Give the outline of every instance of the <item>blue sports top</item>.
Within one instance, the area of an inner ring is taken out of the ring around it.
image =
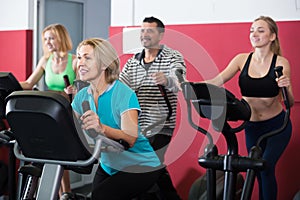
[[[76,75],[73,69],[72,62],[73,62],[71,53],[69,53],[68,56],[68,61],[64,72],[62,73],[57,74],[52,71],[52,66],[51,68],[53,54],[50,56],[47,62],[45,69],[45,82],[49,90],[60,91],[64,91],[65,85],[64,79],[64,75],[68,75],[68,76],[70,83],[71,84],[72,84],[76,77]]]
[[[248,72],[251,59],[253,53],[254,52],[250,53],[244,66],[239,77],[239,84],[241,92],[242,95],[246,97],[274,97],[278,95],[279,93],[279,89],[278,85],[276,81],[276,76],[274,68],[276,63],[277,55],[274,54],[272,60],[269,70],[265,77],[255,78],[250,77]]]
[[[125,112],[132,109],[138,110],[140,113],[140,108],[138,100],[136,95],[133,90],[118,80],[111,84],[108,88],[103,94],[98,97],[98,111],[96,108],[90,86],[86,87],[82,89],[76,94],[72,104],[74,111],[81,115],[83,114],[81,103],[86,100],[90,103],[91,110],[97,113],[102,124],[112,127],[112,128],[121,129],[121,115]],[[125,151],[121,152],[102,152],[100,158],[100,162],[101,166],[108,174],[112,175],[119,171],[120,171],[127,167],[136,165],[145,166],[157,167],[161,164],[156,154],[150,144],[147,138],[141,134],[139,126],[138,137],[133,147],[132,147]]]

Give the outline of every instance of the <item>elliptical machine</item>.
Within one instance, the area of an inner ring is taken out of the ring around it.
[[[254,186],[255,174],[265,168],[266,162],[261,157],[262,151],[260,146],[263,140],[276,134],[283,130],[287,125],[290,113],[290,108],[286,88],[282,88],[282,93],[286,110],[285,119],[281,128],[263,135],[252,149],[248,156],[240,156],[238,152],[238,143],[236,134],[244,129],[245,126],[251,115],[251,111],[247,102],[243,99],[239,100],[234,95],[224,88],[205,83],[201,83],[185,82],[181,76],[181,72],[178,70],[176,74],[181,83],[181,86],[187,106],[189,123],[192,127],[206,136],[208,141],[204,154],[198,159],[198,164],[206,169],[207,180],[206,185],[207,191],[207,199],[212,200],[216,200],[216,170],[224,171],[225,176],[224,183],[223,200],[235,199],[237,174],[240,172],[247,172],[245,181],[242,192],[241,199],[244,200],[250,200]],[[226,141],[227,145],[227,154],[219,156],[217,146],[214,144],[212,134],[203,128],[195,124],[192,119],[192,105],[200,116],[200,117],[210,119],[214,129],[222,134]],[[243,121],[238,127],[232,127],[229,123],[229,121]],[[281,66],[274,68],[279,78],[282,74],[282,67]]]
[[[16,158],[13,151],[14,144],[14,140],[10,137],[9,133],[9,127],[6,119],[5,112],[5,98],[14,91],[18,91],[22,90],[22,88],[12,73],[8,72],[0,72],[0,132],[0,144],[4,145],[8,147],[8,176],[8,191],[9,199],[11,200],[15,200],[16,198]]]
[[[30,198],[23,199],[33,199],[42,200],[47,199],[52,200],[56,200],[64,168],[65,169],[72,170],[78,173],[90,173],[94,164],[97,163],[102,151],[114,151],[121,152],[127,148],[118,142],[105,137],[105,136],[87,131],[87,134],[95,140],[95,144],[93,147],[88,144],[85,134],[73,114],[71,106],[66,98],[56,93],[40,91],[17,91],[10,94],[6,99],[6,116],[10,126],[12,136],[16,141],[14,147],[14,152],[17,158],[23,161],[28,162],[39,163],[43,165],[41,177],[36,177],[39,179],[36,185],[26,184],[25,188],[29,187],[29,191],[37,191],[37,194],[32,194]]]

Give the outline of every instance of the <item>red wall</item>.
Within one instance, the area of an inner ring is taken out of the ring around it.
[[[214,76],[227,65],[234,55],[241,52],[247,52],[251,51],[251,46],[249,40],[249,31],[251,23],[226,23],[222,24],[205,24],[183,25],[172,25],[165,27],[167,28],[163,43],[181,52],[185,58],[187,65],[187,79],[191,81],[198,81],[210,78]],[[284,56],[289,60],[291,65],[293,89],[296,101],[295,105],[292,109],[291,117],[293,124],[293,134],[290,143],[279,162],[276,170],[278,183],[279,199],[292,199],[295,194],[300,188],[300,175],[299,171],[300,163],[297,146],[300,139],[300,126],[297,122],[299,119],[299,110],[300,92],[299,88],[300,84],[300,80],[296,78],[300,71],[299,47],[300,45],[300,21],[293,21],[289,22],[278,22],[279,30],[279,35]],[[191,128],[187,121],[187,112],[185,102],[182,94],[179,94],[179,105],[177,119],[178,121],[175,134],[166,155],[166,163],[171,174],[174,183],[178,191],[183,199],[187,199],[190,187],[194,180],[204,173],[204,169],[197,164],[198,156],[202,154],[205,144],[205,139],[202,135]],[[119,53],[122,67],[131,55],[126,55],[122,54],[122,31],[123,27],[110,27],[110,40]],[[200,124],[212,131],[220,153],[226,153],[226,147],[223,138],[211,128],[209,122],[202,119]],[[238,97],[241,97],[238,87],[236,78],[228,83],[224,86]],[[240,155],[247,155],[245,147],[244,136],[243,132],[237,134],[239,143]],[[258,191],[256,184],[253,195],[253,199],[258,199]],[[193,116],[194,122],[198,122],[198,117],[194,112]]]
[[[0,61],[1,59],[0,68],[0,72],[12,72],[19,81],[24,80],[31,74],[32,70],[32,66],[33,54],[32,49],[33,34],[32,30],[20,30],[16,31],[0,31]],[[7,164],[8,160],[8,148],[4,147],[0,147],[0,160],[4,160]]]
[[[0,31],[0,59],[1,57],[0,70],[2,72],[6,71],[11,72],[15,75],[18,80],[24,80],[31,74],[32,70],[32,66],[33,54],[32,50],[33,42],[33,30],[20,30],[16,31]]]

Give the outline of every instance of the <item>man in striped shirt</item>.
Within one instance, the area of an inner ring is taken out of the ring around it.
[[[186,66],[183,57],[181,53],[166,46],[160,44],[165,32],[165,27],[161,20],[154,17],[146,17],[143,21],[141,28],[140,39],[144,48],[141,52],[136,54],[128,60],[121,72],[119,79],[130,87],[136,92],[141,108],[142,112],[139,118],[142,131],[149,139],[152,145],[162,162],[164,162],[164,155],[173,133],[176,123],[177,95],[178,91],[180,90],[178,80],[175,74],[176,70],[181,70],[184,77],[186,73]],[[166,173],[167,177],[163,178],[163,183],[159,185],[168,199],[180,199],[176,192],[176,191],[167,172]]]

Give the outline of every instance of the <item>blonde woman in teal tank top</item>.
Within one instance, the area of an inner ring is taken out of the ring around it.
[[[26,81],[19,82],[24,90],[31,90],[41,79],[45,75],[46,86],[47,86],[49,90],[58,92],[64,96],[69,99],[67,94],[71,94],[76,93],[72,86],[73,81],[76,77],[76,56],[68,52],[72,50],[72,43],[71,38],[67,30],[63,25],[59,24],[51,24],[44,29],[41,35],[42,42],[43,46],[43,51],[44,55],[40,59],[36,67],[36,68]],[[61,184],[60,193],[60,200],[72,198],[73,194],[71,192],[69,173],[67,170],[65,170],[63,176]],[[68,75],[71,85],[65,89],[64,81],[63,76],[67,74]]]

